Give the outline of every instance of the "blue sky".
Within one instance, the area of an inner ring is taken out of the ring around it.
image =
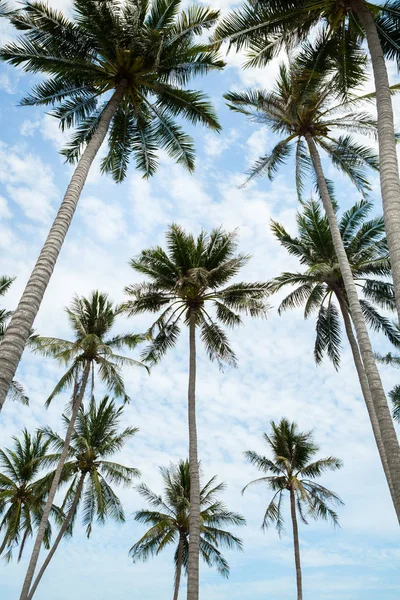
[[[304,322],[300,309],[278,317],[275,298],[267,321],[246,321],[244,327],[229,334],[239,361],[239,369],[220,372],[199,349],[198,386],[198,420],[200,453],[205,477],[216,475],[226,483],[225,504],[247,517],[248,527],[237,532],[244,540],[244,553],[226,553],[232,570],[228,582],[206,567],[201,567],[201,595],[208,600],[292,600],[296,595],[290,522],[287,515],[287,534],[281,541],[273,529],[264,535],[259,526],[270,493],[258,487],[241,496],[240,489],[257,474],[241,457],[247,448],[263,452],[262,433],[268,429],[269,421],[284,416],[297,421],[302,429],[313,428],[323,456],[333,454],[344,460],[343,470],[326,476],[322,482],[339,493],[346,505],[339,511],[342,529],[335,530],[321,522],[300,527],[305,599],[312,600],[391,600],[399,597],[398,569],[400,554],[396,520],[382,474],[347,343],[343,343],[342,365],[338,374],[328,362],[317,368],[313,359],[314,321]],[[174,221],[194,232],[222,225],[228,230],[239,229],[241,251],[254,255],[242,274],[242,280],[266,280],[286,270],[299,268],[296,260],[287,256],[273,237],[268,224],[273,217],[295,234],[296,201],[293,166],[290,162],[272,183],[265,179],[240,189],[246,167],[272,145],[273,138],[266,129],[246,122],[241,116],[228,112],[221,95],[228,89],[271,85],[276,75],[278,60],[265,70],[240,71],[241,56],[231,55],[225,71],[196,83],[212,96],[225,131],[218,136],[201,129],[192,130],[197,144],[197,170],[192,176],[163,156],[158,174],[149,182],[143,181],[132,166],[126,181],[120,187],[98,173],[99,160],[95,163],[35,325],[42,335],[70,336],[64,310],[74,293],[87,294],[95,288],[108,292],[115,301],[123,301],[123,286],[138,280],[127,263],[140,249],[162,242],[166,226]],[[17,278],[4,302],[11,309],[19,298],[72,172],[57,153],[64,141],[55,121],[40,110],[16,107],[34,79],[2,65],[0,71],[0,243],[1,271]],[[145,505],[133,488],[120,490],[128,521],[122,526],[95,526],[90,541],[78,527],[72,540],[63,542],[38,591],[37,600],[68,600],[72,597],[103,600],[114,597],[120,600],[166,600],[172,596],[172,553],[167,552],[145,564],[131,562],[127,551],[145,530],[133,522],[132,513]],[[186,456],[187,335],[185,330],[176,348],[149,376],[137,369],[124,373],[132,402],[125,410],[123,422],[141,429],[119,458],[122,463],[140,468],[143,481],[156,491],[162,491],[158,467]],[[43,404],[61,373],[56,364],[26,353],[17,375],[31,396],[30,409],[7,402],[0,421],[0,439],[3,447],[26,426],[30,431],[46,423],[60,431],[60,416],[68,397],[59,397],[47,412]],[[0,565],[0,599],[15,600],[27,565],[30,546],[20,564]],[[343,210],[359,199],[357,192],[326,163],[327,173],[336,180],[339,205]],[[133,320],[120,319],[115,330],[143,331],[150,321],[143,317]],[[396,371],[383,367],[382,374],[387,390],[397,382]],[[378,181],[373,178],[376,212],[380,211]],[[70,0],[52,0],[51,5],[69,10]],[[0,23],[0,42],[10,37],[9,28]],[[376,348],[390,350],[384,340],[373,337]],[[225,0],[218,4],[224,11],[231,5]],[[399,78],[391,67],[392,82]],[[400,115],[400,105],[395,101],[396,115]]]

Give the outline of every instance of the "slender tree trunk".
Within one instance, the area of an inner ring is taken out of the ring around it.
[[[28,600],[31,600],[34,595],[44,573],[58,547],[58,546],[66,531],[73,517],[81,496],[82,491],[86,474],[82,473],[78,484],[72,505],[60,529],[56,539],[47,556],[33,584],[28,596]]]
[[[114,93],[103,112],[97,129],[87,146],[75,170],[59,210],[15,312],[8,326],[0,346],[0,412],[3,406],[10,386],[22,355],[35,319],[71,222],[90,168],[107,134],[110,123],[124,94],[125,84],[121,84]]]
[[[352,319],[355,329],[359,348],[380,429],[389,468],[391,484],[388,482],[397,516],[400,522],[400,450],[396,434],[379,373],[375,360],[352,273],[341,236],[335,213],[330,198],[318,151],[314,141],[311,136],[307,134],[306,139],[316,174],[319,189],[329,225],[336,254],[343,279]]]
[[[378,131],[381,191],[386,232],[390,255],[398,317],[400,323],[400,185],[395,135],[393,110],[387,70],[384,56],[374,18],[364,0],[353,0],[352,6],[365,30],[371,59],[375,84],[377,112],[378,118]]]
[[[78,394],[73,400],[72,412],[59,462],[53,479],[40,524],[22,590],[19,600],[27,600],[33,578],[37,564],[42,543],[52,506],[60,480],[62,472],[68,453],[72,434],[76,418],[80,407],[82,403],[90,371],[90,362],[87,362],[84,369],[81,385]]]
[[[182,568],[183,550],[183,537],[180,533],[179,538],[178,552],[175,579],[174,591],[173,600],[178,600]]]
[[[26,541],[30,533],[31,533],[28,528],[26,530],[23,537],[19,552],[18,557],[18,562],[21,560],[23,552],[25,547]],[[0,553],[1,555],[1,551]]]
[[[189,445],[190,489],[189,541],[188,564],[188,577],[187,600],[198,600],[199,596],[199,561],[200,539],[200,496],[199,467],[197,445],[196,408],[196,398],[195,394],[196,378],[196,313],[194,309],[190,309],[189,332],[189,375],[188,398]]]
[[[291,514],[293,529],[294,548],[295,560],[296,573],[297,591],[297,600],[303,600],[302,587],[302,578],[300,558],[299,539],[298,530],[295,501],[294,491],[290,489],[290,500]]]
[[[338,299],[345,326],[347,336],[351,349],[361,388],[364,399],[369,415],[374,435],[387,480],[389,484],[391,493],[393,494],[393,490],[391,481],[390,472],[384,447],[378,420],[364,367],[359,350],[358,344],[354,334],[350,316],[346,302],[338,295]]]

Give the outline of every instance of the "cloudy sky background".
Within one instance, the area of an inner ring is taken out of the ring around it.
[[[285,416],[296,421],[303,430],[313,428],[323,456],[333,454],[344,460],[342,471],[324,477],[322,483],[338,492],[346,504],[340,511],[341,530],[322,522],[300,527],[305,597],[309,600],[393,600],[399,596],[398,570],[400,555],[397,526],[347,344],[343,344],[342,365],[338,374],[328,362],[317,368],[313,360],[314,320],[303,321],[301,309],[278,316],[275,297],[268,321],[246,321],[244,327],[229,334],[239,361],[239,369],[220,372],[199,347],[198,390],[199,447],[205,479],[215,475],[227,483],[225,504],[244,515],[249,525],[236,533],[243,537],[244,553],[226,553],[232,570],[228,582],[204,566],[201,572],[202,598],[209,600],[292,600],[296,594],[289,516],[286,512],[288,533],[281,541],[273,530],[264,535],[259,526],[271,493],[258,487],[241,496],[241,488],[258,473],[243,461],[242,452],[250,448],[263,453],[262,432],[268,430],[270,420]],[[298,269],[297,261],[287,256],[270,232],[270,219],[278,220],[295,234],[296,201],[293,166],[290,162],[272,183],[265,179],[239,190],[246,167],[273,144],[271,133],[229,112],[221,96],[227,89],[272,85],[277,72],[278,60],[263,70],[240,71],[241,57],[230,55],[227,70],[196,83],[211,95],[225,131],[220,135],[191,129],[197,144],[197,170],[192,176],[163,156],[158,174],[149,182],[143,181],[132,166],[126,181],[119,186],[100,174],[96,160],[35,325],[42,335],[70,337],[64,309],[75,293],[86,295],[95,288],[107,292],[116,303],[124,300],[123,286],[138,280],[127,262],[143,248],[163,242],[165,229],[173,220],[194,233],[222,225],[228,230],[239,229],[241,251],[254,255],[240,278],[244,280],[267,280],[285,270]],[[3,303],[13,309],[22,291],[72,173],[57,152],[65,141],[55,120],[40,110],[16,106],[35,79],[1,64],[0,69],[0,272],[17,278]],[[123,526],[96,526],[89,541],[78,524],[73,539],[62,543],[37,593],[38,600],[66,600],[70,598],[134,600],[168,600],[172,594],[172,550],[144,564],[132,564],[127,550],[146,531],[133,521],[132,512],[146,506],[134,490],[121,489],[127,520]],[[125,381],[133,402],[124,411],[124,424],[141,428],[138,434],[117,459],[142,470],[142,481],[161,493],[159,466],[186,457],[187,333],[185,329],[177,347],[149,376],[140,370],[125,371]],[[47,412],[43,404],[62,372],[50,359],[43,359],[26,352],[17,375],[31,397],[30,409],[8,402],[0,419],[0,439],[3,448],[26,426],[31,432],[45,423],[62,432],[59,418],[69,396],[58,397]],[[29,556],[30,545],[21,564],[0,565],[0,599],[17,599]],[[340,209],[346,209],[360,197],[326,162],[327,174],[335,178]],[[143,317],[134,320],[120,319],[115,331],[143,331],[151,319]],[[396,371],[383,367],[382,374],[387,390],[398,381]],[[0,43],[11,35],[6,22],[0,23]],[[70,0],[52,0],[51,5],[70,10]],[[381,210],[377,179],[373,179],[377,214]],[[391,349],[383,339],[374,337],[375,347],[383,351]],[[224,11],[230,6],[229,0],[217,3]],[[393,82],[398,80],[395,69],[390,68]]]

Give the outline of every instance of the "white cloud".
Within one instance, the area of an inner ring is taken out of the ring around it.
[[[104,242],[108,242],[120,239],[126,230],[124,217],[121,208],[114,202],[107,204],[97,198],[91,196],[82,198],[81,207],[81,213],[89,228],[89,232],[94,231],[97,237]]]

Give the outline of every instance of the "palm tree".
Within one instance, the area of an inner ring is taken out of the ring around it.
[[[234,327],[242,323],[239,313],[256,317],[266,315],[267,307],[264,300],[269,286],[265,283],[234,283],[228,287],[222,288],[247,262],[250,257],[236,253],[237,247],[236,234],[216,229],[208,234],[203,230],[196,240],[193,235],[184,232],[182,228],[175,224],[168,228],[166,236],[168,253],[160,247],[148,248],[130,262],[133,269],[149,278],[150,282],[129,286],[126,290],[131,299],[124,306],[130,316],[146,312],[162,312],[150,330],[153,340],[143,354],[145,360],[151,364],[158,363],[168,350],[175,346],[180,333],[180,323],[182,319],[189,329],[189,374],[188,397],[189,453],[191,489],[190,502],[190,537],[188,563],[188,600],[198,600],[200,536],[200,491],[197,443],[196,408],[196,333],[200,329],[200,337],[211,360],[215,360],[220,364],[236,365],[236,357],[221,326]],[[209,314],[214,309],[215,316]]]
[[[265,511],[262,527],[266,529],[271,525],[275,525],[280,536],[284,531],[283,500],[285,493],[289,491],[291,517],[292,521],[297,585],[297,600],[302,600],[302,580],[297,517],[307,525],[307,518],[331,520],[336,527],[338,523],[338,517],[331,505],[343,505],[339,497],[334,493],[315,481],[327,470],[336,470],[341,468],[342,463],[338,458],[332,457],[314,460],[315,455],[319,452],[319,447],[315,444],[312,432],[299,432],[297,424],[282,418],[278,424],[271,420],[272,434],[263,436],[273,456],[271,459],[251,451],[245,452],[245,456],[249,462],[257,467],[264,475],[245,486],[243,493],[251,484],[265,484],[274,494]]]
[[[218,40],[227,40],[238,49],[244,46],[250,47],[249,64],[263,66],[281,49],[295,46],[308,38],[313,28],[319,27],[314,56],[314,69],[319,69],[326,60],[337,74],[335,81],[342,94],[346,94],[363,69],[363,41],[367,41],[374,75],[377,107],[381,189],[386,230],[392,265],[397,310],[400,321],[400,186],[392,103],[385,58],[396,60],[400,65],[400,5],[398,0],[389,0],[379,4],[365,0],[348,0],[344,2],[297,0],[264,1],[255,5],[251,0],[247,0],[239,9],[227,16],[216,30],[214,38]]]
[[[19,546],[18,561],[21,559],[27,539],[32,536],[35,529],[39,526],[49,487],[44,479],[38,479],[42,460],[47,456],[49,444],[41,432],[37,432],[32,436],[25,428],[22,433],[22,439],[13,436],[13,448],[0,450],[0,514],[2,518],[0,524],[0,533],[2,538],[0,548],[0,555],[4,554],[6,561],[12,560],[13,550]],[[51,526],[49,520],[46,525],[43,541],[44,546],[47,550],[50,546],[51,532]],[[55,517],[60,517],[59,510],[52,506],[52,512]]]
[[[68,365],[68,369],[57,384],[47,400],[48,405],[57,394],[71,387],[73,388],[71,417],[57,467],[55,473],[35,543],[21,595],[21,600],[27,600],[29,591],[38,559],[42,540],[52,504],[56,493],[67,456],[75,422],[89,383],[92,395],[96,374],[114,396],[129,400],[121,374],[121,368],[125,366],[143,366],[137,361],[113,352],[124,347],[133,348],[143,339],[140,335],[128,334],[109,337],[110,332],[121,309],[113,305],[106,294],[94,290],[88,299],[76,296],[66,310],[69,322],[74,334],[74,341],[48,337],[37,337],[34,347],[40,354],[54,358],[60,363]]]
[[[157,555],[165,548],[171,545],[175,546],[174,560],[175,564],[174,592],[173,600],[178,600],[182,568],[187,574],[190,532],[189,520],[190,508],[190,473],[189,460],[181,461],[176,465],[172,465],[168,468],[160,468],[164,486],[164,498],[154,493],[144,483],[137,487],[142,497],[148,501],[153,510],[140,510],[135,513],[135,521],[152,526],[130,550],[133,560],[146,560],[151,556]],[[221,547],[242,550],[242,543],[240,539],[221,527],[229,525],[240,526],[245,525],[245,519],[239,514],[228,511],[226,507],[217,497],[226,488],[224,483],[216,484],[216,475],[200,489],[200,554],[207,566],[215,566],[220,574],[229,577],[229,566],[219,549]]]
[[[376,159],[368,149],[353,142],[349,135],[333,138],[334,131],[340,129],[362,133],[374,133],[376,125],[368,114],[353,112],[340,99],[329,75],[311,76],[309,70],[302,68],[301,56],[289,69],[282,65],[274,91],[252,91],[241,93],[230,92],[226,96],[231,109],[243,113],[252,119],[267,124],[274,132],[282,134],[282,138],[268,155],[261,157],[250,171],[250,177],[266,174],[271,178],[293,149],[296,156],[296,181],[299,195],[304,187],[304,170],[315,174],[317,186],[327,217],[334,247],[344,284],[351,316],[353,321],[373,403],[374,417],[379,425],[377,444],[379,449],[379,434],[382,440],[381,462],[388,465],[387,478],[397,516],[400,522],[400,450],[380,376],[376,363],[353,276],[340,231],[331,197],[332,190],[324,175],[318,147],[326,152],[335,166],[347,174],[359,190],[365,193],[369,188],[364,167],[377,168]]]
[[[29,600],[32,598],[43,575],[61,540],[66,533],[71,533],[78,512],[81,505],[83,513],[82,518],[89,538],[95,516],[101,525],[109,517],[118,522],[125,522],[125,515],[120,501],[111,486],[113,484],[129,486],[134,478],[140,475],[137,469],[119,464],[109,460],[112,455],[121,450],[124,446],[137,432],[138,428],[128,427],[122,431],[118,430],[123,414],[123,407],[117,408],[114,402],[106,396],[97,406],[93,396],[87,409],[80,408],[72,434],[68,459],[64,465],[61,481],[70,484],[61,508],[66,514],[56,539],[39,572],[28,596]],[[44,460],[48,464],[58,463],[65,441],[50,428],[44,428],[43,435],[57,452]],[[71,420],[64,415],[64,423],[67,430]]]
[[[74,126],[75,132],[64,153],[69,162],[78,163],[52,227],[9,326],[0,351],[0,411],[17,367],[70,224],[91,165],[108,133],[109,151],[102,163],[102,171],[111,174],[116,181],[124,180],[131,155],[135,158],[137,168],[147,177],[154,173],[158,165],[157,152],[161,147],[175,160],[191,171],[194,167],[194,144],[176,121],[177,117],[218,131],[220,127],[210,102],[202,92],[185,88],[194,76],[221,69],[224,65],[215,52],[197,41],[196,37],[214,24],[219,13],[204,6],[192,5],[186,12],[181,10],[181,0],[154,0],[150,3],[143,0],[74,0],[75,21],[70,21],[59,11],[51,9],[43,2],[29,0],[22,8],[5,15],[23,36],[0,49],[0,59],[31,73],[43,73],[47,78],[36,86],[22,101],[23,105],[54,106],[52,114],[59,119],[62,130]]]
[[[272,231],[281,244],[291,255],[296,256],[305,268],[302,272],[285,272],[271,280],[271,291],[276,292],[287,286],[296,287],[280,304],[279,313],[300,306],[304,306],[304,317],[308,318],[313,312],[317,312],[314,354],[317,363],[321,362],[325,352],[337,368],[339,367],[341,347],[340,313],[343,320],[347,337],[351,348],[362,391],[381,455],[385,455],[366,375],[353,329],[344,285],[334,248],[327,218],[321,214],[320,204],[314,201],[304,204],[303,212],[297,214],[298,235],[293,237],[277,222],[272,222]],[[391,273],[382,217],[366,220],[373,207],[372,203],[362,200],[344,213],[339,222],[339,227],[354,279],[364,297],[360,302],[366,322],[376,331],[382,331],[394,345],[400,342],[399,332],[395,325],[378,311],[377,307],[395,311],[393,285],[381,277],[390,277]],[[385,459],[384,470],[389,475],[388,465]]]
[[[8,391],[8,397],[14,401],[18,401],[23,404],[28,405],[29,403],[29,399],[26,394],[22,385],[17,380],[12,380],[11,384]],[[12,314],[12,312],[5,309],[0,309],[0,344],[2,343],[8,322]],[[4,295],[7,292],[14,280],[14,279],[4,275],[0,277],[0,297]]]

